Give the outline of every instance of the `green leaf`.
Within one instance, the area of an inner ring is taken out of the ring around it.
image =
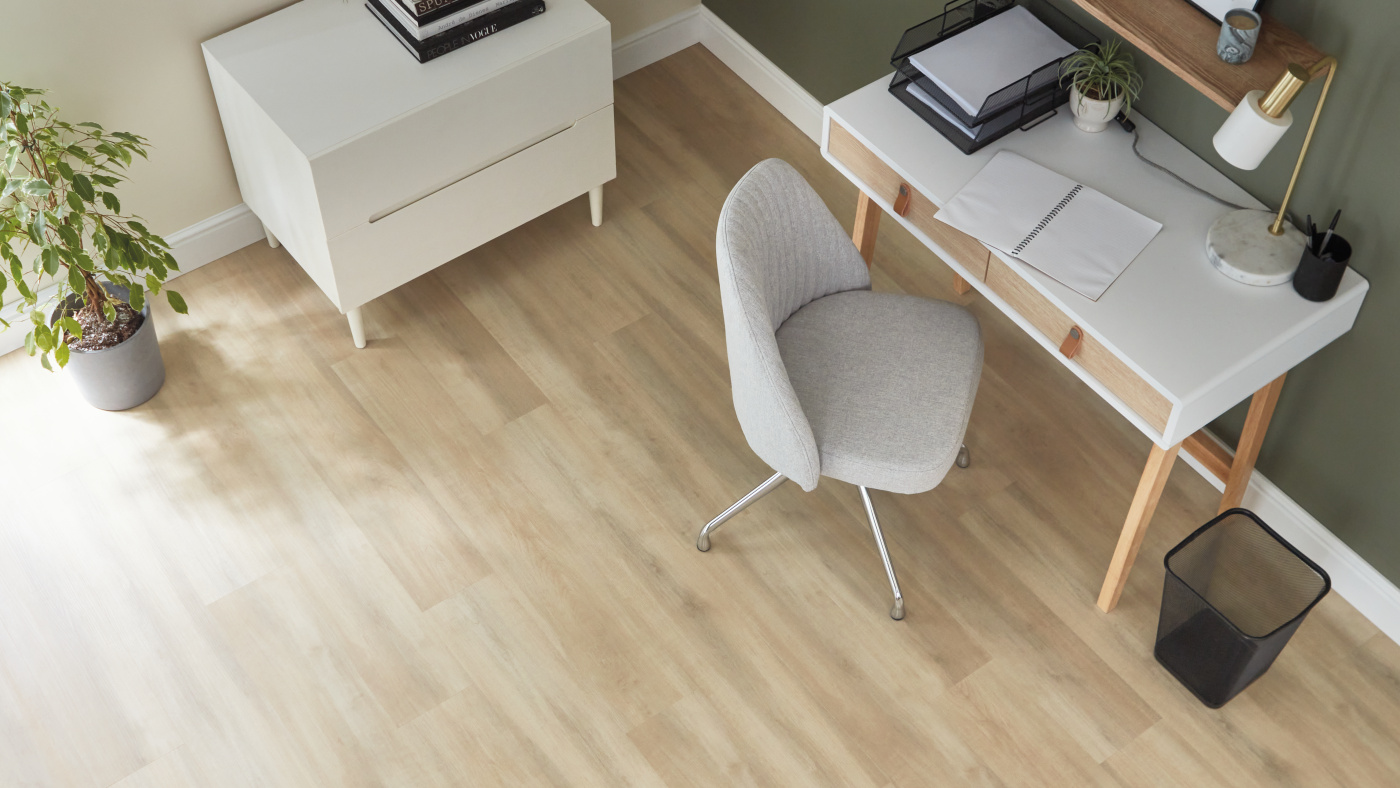
[[[0,116],[8,116],[13,108],[13,103],[7,93],[0,92]]]
[[[60,368],[65,367],[69,359],[70,351],[69,346],[65,343],[61,343],[54,349],[54,357]]]
[[[115,320],[116,314],[115,307],[108,301],[104,301],[101,307],[105,318],[109,323]]]
[[[61,176],[66,180],[71,182],[74,177],[74,172],[69,164],[60,160],[55,165]]]
[[[34,333],[32,330],[25,336],[24,345],[27,355],[33,357],[37,351],[37,347]]]
[[[167,289],[165,292],[167,300],[174,311],[180,314],[188,314],[187,306],[183,298],[177,292]]]
[[[76,339],[82,338],[82,328],[78,321],[72,316],[65,315],[59,318],[58,325],[70,335]]]
[[[46,273],[51,276],[57,274],[60,266],[60,258],[57,249],[51,246],[43,249],[41,256],[43,261],[43,268]]]
[[[86,281],[82,275],[79,267],[69,267],[68,272],[68,282],[73,291],[79,293],[84,292],[86,285]]]
[[[25,182],[22,190],[26,193],[35,196],[45,196],[52,192],[52,186],[45,180],[41,178],[32,178]]]
[[[90,273],[95,270],[95,264],[91,258],[86,252],[80,251],[75,253],[75,261],[79,268]]]
[[[143,309],[145,301],[144,292],[139,284],[131,283],[129,290],[129,295],[128,302],[133,310],[139,312]]]
[[[138,221],[134,220],[129,220],[127,223],[129,227],[135,229],[140,236],[145,237],[151,236],[148,229]]]
[[[95,122],[92,122],[81,122],[76,124],[77,126],[82,127],[86,127],[95,129],[100,132],[103,131],[103,127]]]
[[[81,173],[75,173],[72,183],[74,189],[85,202],[92,203],[96,200],[96,195],[92,183],[87,176]]]
[[[54,371],[52,366],[49,360],[47,351],[44,354],[40,356],[41,365],[47,370],[51,372]]]
[[[81,248],[81,239],[77,229],[70,225],[65,223],[57,227],[57,231],[64,244],[68,249],[73,250]]]
[[[161,256],[165,264],[168,269],[174,271],[179,271],[180,269],[176,260],[170,252],[166,252]]]
[[[102,202],[112,213],[120,213],[120,203],[116,196],[110,192],[101,192],[101,198]]]
[[[85,208],[82,198],[74,191],[68,191],[65,197],[65,200],[68,206],[76,213],[85,213]]]
[[[153,294],[158,294],[161,289],[161,280],[157,279],[154,275],[148,273],[145,278],[147,287]],[[0,280],[0,284],[3,284],[3,280]]]
[[[45,243],[44,234],[47,228],[47,221],[42,211],[36,211],[32,221],[29,226],[29,238],[37,245],[43,246]]]
[[[29,131],[29,125],[28,120],[24,114],[16,114],[14,120],[16,127],[20,134],[28,135]]]
[[[52,350],[55,345],[55,338],[53,333],[47,326],[41,325],[36,325],[33,330],[35,338],[35,343],[38,349],[46,353]]]

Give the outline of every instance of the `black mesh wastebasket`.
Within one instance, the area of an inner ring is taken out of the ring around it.
[[[1331,580],[1323,569],[1296,550],[1251,512],[1244,509],[1231,509],[1202,526],[1165,556],[1166,575],[1155,650],[1156,659],[1208,706],[1217,709],[1266,672],[1313,606],[1327,594]]]

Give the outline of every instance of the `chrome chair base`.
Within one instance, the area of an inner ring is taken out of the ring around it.
[[[780,473],[776,473],[733,504],[704,526],[697,539],[696,546],[702,552],[708,552],[711,546],[710,534],[734,516],[784,483],[788,479]],[[902,620],[905,616],[904,602],[878,519],[874,505],[867,488],[862,486],[860,490],[862,499],[883,564],[894,596],[894,602],[890,612],[891,619]]]
[[[718,528],[734,516],[781,485],[788,478],[780,473],[776,473],[729,507],[705,526],[700,533],[697,539],[697,548],[702,552],[707,552],[711,546],[709,534]]]
[[[895,620],[903,620],[905,613],[904,603],[895,572],[885,542],[874,505],[867,488],[862,486],[860,492],[872,530],[894,597],[894,603],[890,611],[891,618]]]

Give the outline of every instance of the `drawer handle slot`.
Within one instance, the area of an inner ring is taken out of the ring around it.
[[[899,189],[898,194],[893,203],[893,210],[895,214],[901,217],[907,216],[909,210],[912,197],[912,190],[907,183],[901,183]]]
[[[1073,359],[1080,349],[1083,341],[1083,332],[1077,325],[1071,327],[1065,339],[1058,350],[1068,359]]]

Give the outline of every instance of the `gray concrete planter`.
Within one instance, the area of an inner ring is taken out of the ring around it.
[[[73,350],[65,369],[71,376],[85,400],[94,407],[109,411],[119,411],[133,408],[151,399],[160,389],[165,379],[165,371],[152,315],[148,302],[142,310],[143,321],[136,333],[116,346],[94,351]],[[127,299],[127,289],[105,282],[105,289],[123,300]],[[55,319],[64,307],[81,303],[80,295],[74,293],[52,314]]]

